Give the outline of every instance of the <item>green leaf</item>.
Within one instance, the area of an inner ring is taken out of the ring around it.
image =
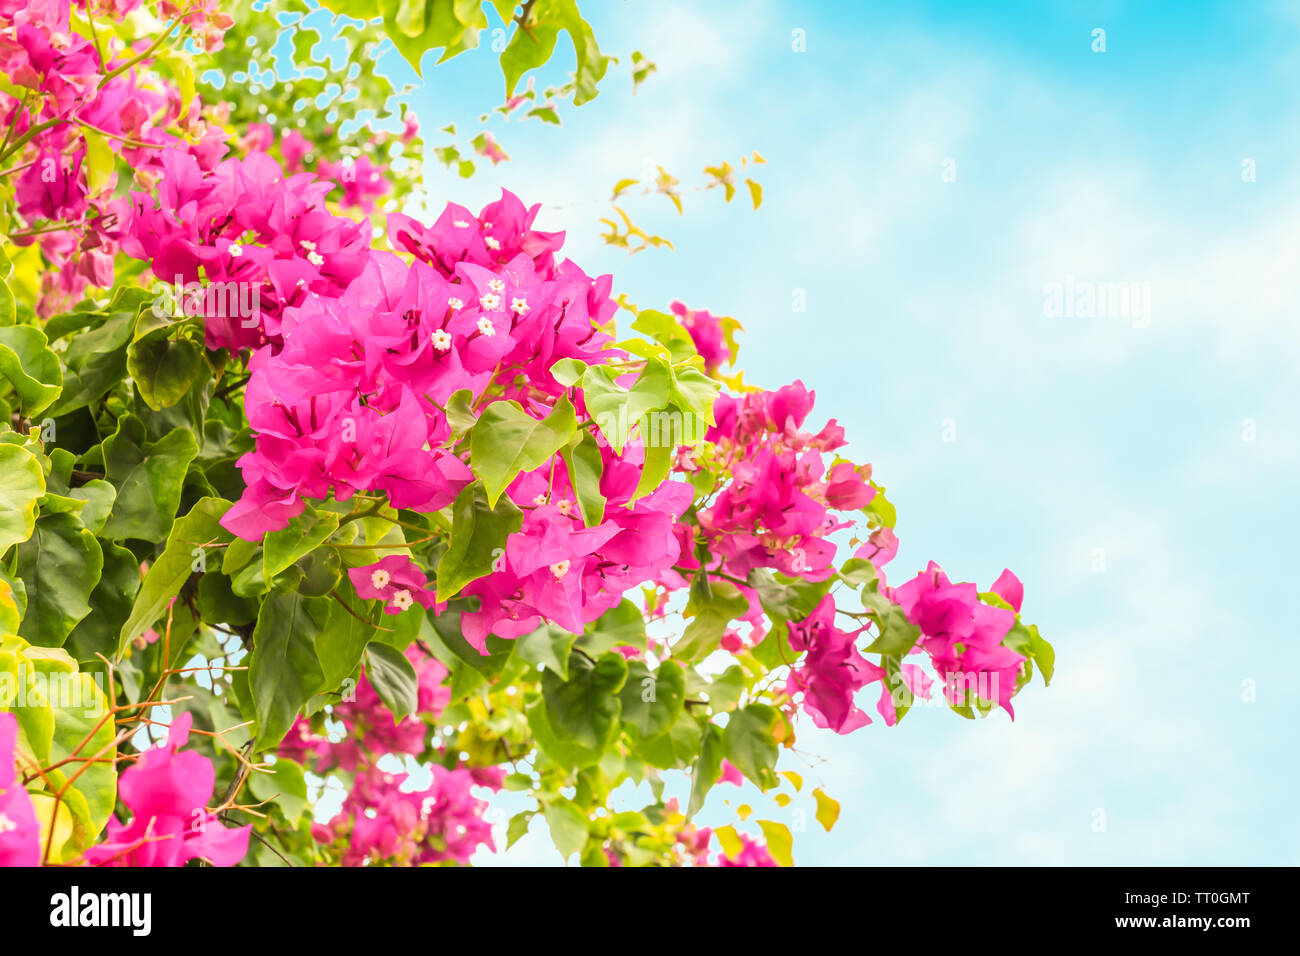
[[[689,821],[703,808],[709,790],[721,778],[721,766],[725,753],[722,729],[710,723],[705,730],[701,743],[700,755],[691,774],[692,784],[686,817]]]
[[[142,398],[151,409],[158,411],[175,405],[183,398],[206,367],[202,352],[195,344],[183,339],[178,340],[169,338],[166,332],[158,332],[132,343],[127,352],[127,369]]]
[[[1003,645],[1031,659],[1036,663],[1043,677],[1044,686],[1049,686],[1054,673],[1055,653],[1051,644],[1042,638],[1036,625],[1024,625],[1018,619],[1003,641]]]
[[[97,653],[110,661],[116,652],[120,629],[131,613],[135,597],[141,586],[140,562],[132,552],[110,542],[102,542],[103,554],[103,571],[89,598],[91,612],[76,625],[68,637],[65,647],[77,660],[88,664],[98,661]]]
[[[556,797],[544,807],[544,813],[554,844],[566,861],[572,855],[581,851],[587,840],[588,832],[588,818],[573,802],[563,797]]]
[[[876,494],[868,505],[862,509],[871,527],[885,526],[894,529],[897,517],[895,508],[885,495],[885,488],[872,481],[871,486],[876,489]]]
[[[46,482],[40,463],[28,450],[17,445],[3,444],[0,448],[0,555],[13,545],[26,540],[32,535],[36,521],[37,503],[46,492]]]
[[[641,649],[646,648],[646,627],[643,613],[632,600],[624,598],[620,604],[601,615],[597,620],[587,626],[584,633],[577,641],[577,646],[592,657],[599,657],[616,646],[629,646]]]
[[[872,619],[877,625],[878,635],[866,649],[867,652],[901,656],[908,653],[920,637],[920,629],[908,620],[901,607],[877,591],[877,581],[863,587],[862,596],[863,607],[870,612]]]
[[[32,537],[16,549],[17,574],[22,580],[30,602],[18,633],[32,644],[47,647],[61,647],[75,626],[91,612],[90,596],[99,580],[103,565],[103,555],[99,543],[78,518],[69,514],[47,514],[38,519]]]
[[[418,679],[412,664],[402,652],[384,643],[372,642],[366,648],[366,678],[397,721],[415,712],[418,707]]]
[[[242,626],[253,623],[256,619],[259,603],[254,599],[234,594],[230,577],[214,569],[210,569],[200,577],[198,591],[198,606],[201,618],[206,622]]]
[[[58,418],[95,401],[126,376],[126,351],[137,317],[135,310],[114,312],[93,328],[80,332],[73,336],[62,356],[65,368],[62,393],[48,410],[50,416]]]
[[[437,598],[441,602],[455,596],[467,584],[492,572],[494,563],[504,555],[507,537],[521,528],[523,517],[519,509],[506,497],[493,508],[482,483],[477,481],[458,493],[452,507],[452,529],[447,549],[439,561],[436,571]]]
[[[359,599],[349,587],[341,596],[346,605],[338,608],[317,643],[317,656],[323,675],[320,693],[333,693],[339,690],[347,680],[356,676],[363,653],[369,642],[376,637],[377,629],[371,618],[377,610]]]
[[[199,452],[194,435],[187,430],[177,430],[154,442],[147,442],[145,424],[132,413],[120,418],[117,431],[103,442],[106,477],[118,490],[111,514],[101,533],[104,537],[116,540],[131,538],[158,541],[167,536],[180,507],[182,487],[187,469]]]
[[[317,548],[339,528],[339,515],[333,512],[321,511],[309,504],[303,513],[292,519],[286,527],[266,534],[263,543],[263,577],[268,582],[303,556]]]
[[[24,325],[0,326],[0,376],[8,380],[15,390],[24,411],[29,417],[39,414],[51,405],[61,394],[63,381],[62,369],[58,359],[49,348],[45,333],[39,329]]]
[[[586,527],[592,527],[603,521],[607,499],[600,491],[603,463],[600,447],[594,436],[590,432],[584,431],[564,446],[561,454]]]
[[[701,751],[703,732],[700,723],[684,710],[668,733],[649,739],[635,742],[632,747],[634,754],[651,765],[663,769],[684,769],[696,761]]]
[[[81,133],[86,142],[86,185],[90,187],[90,193],[99,193],[110,187],[117,181],[114,175],[115,167],[113,159],[113,151],[106,136],[83,125]]]
[[[638,499],[653,492],[666,480],[671,469],[676,447],[674,443],[664,444],[647,439],[643,468],[639,481],[628,503],[629,508]]]
[[[367,20],[382,13],[384,31],[400,53],[420,76],[422,56],[431,49],[445,49],[439,63],[478,45],[479,34],[488,24],[480,2],[442,0],[362,0],[358,3],[351,0],[329,0],[324,5],[348,16]]]
[[[446,405],[446,417],[453,436],[458,438],[473,428],[478,419],[473,410],[472,405],[473,395],[469,389],[459,389],[450,396]]]
[[[542,684],[549,722],[557,734],[597,753],[603,753],[617,733],[621,704],[617,694],[628,676],[628,665],[623,657],[615,653],[606,653],[593,665],[587,657],[575,653],[569,663],[570,679],[566,681],[548,671],[543,675]]]
[[[201,560],[205,555],[201,545],[228,542],[234,537],[219,525],[219,520],[230,507],[230,502],[216,498],[205,498],[197,502],[187,515],[175,521],[169,534],[162,554],[150,567],[136,597],[129,617],[122,627],[118,639],[116,655],[119,659],[127,646],[163,615],[169,601],[180,593],[181,588],[193,573],[198,573]]]
[[[568,664],[572,647],[577,636],[553,624],[544,624],[535,631],[518,639],[515,644],[519,657],[530,664],[543,666],[564,680],[569,680]]]
[[[584,373],[581,386],[587,411],[615,452],[621,452],[634,426],[649,412],[668,407],[670,403],[671,371],[662,359],[657,361],[647,360],[647,364],[630,388],[624,388],[615,381],[622,373],[603,366],[592,366]]]
[[[506,849],[510,848],[527,833],[532,820],[535,815],[535,811],[524,810],[516,814],[510,819],[507,830]]]
[[[762,789],[767,790],[778,783],[774,769],[778,758],[776,731],[781,722],[779,712],[771,705],[755,703],[732,713],[724,732],[724,745],[727,757],[743,774]]]
[[[253,648],[249,665],[249,679],[257,721],[257,746],[259,751],[274,750],[291,726],[301,710],[323,686],[324,676],[316,652],[316,639],[327,629],[335,603],[329,598],[305,598],[298,594],[273,591],[264,601],[253,636]]]
[[[14,710],[22,731],[18,746],[43,766],[50,766],[43,781],[32,783],[31,790],[50,794],[65,789],[62,801],[70,811],[67,831],[57,833],[50,858],[54,863],[70,860],[94,843],[106,824],[116,802],[115,731],[114,721],[104,719],[108,712],[108,701],[92,674],[80,672],[72,658],[61,649],[30,646],[20,638],[11,637],[0,642],[0,672],[26,688],[25,705]],[[70,760],[74,753],[99,758],[95,763]],[[0,711],[6,703],[0,698]]]
[[[307,806],[308,791],[303,767],[280,755],[268,771],[256,771],[249,776],[248,785],[254,797],[260,801],[272,801],[284,815],[287,822],[296,828]]]
[[[682,713],[685,696],[685,678],[683,668],[676,661],[666,661],[653,673],[639,660],[629,661],[627,678],[620,692],[623,723],[635,730],[635,735],[644,738],[652,738],[668,731]]]
[[[689,662],[702,659],[717,649],[728,626],[748,610],[748,601],[735,585],[725,581],[711,581],[706,589],[698,580],[691,588],[691,595],[684,613],[690,620],[677,644],[673,647],[672,657]]]
[[[538,420],[529,415],[516,401],[495,401],[485,409],[470,434],[470,456],[472,469],[483,481],[489,507],[494,507],[499,497],[519,474],[536,469],[552,458],[575,434],[577,423],[573,406],[566,396],[561,398],[545,419]]]
[[[575,49],[575,69],[573,74],[574,106],[580,106],[597,96],[599,83],[607,71],[611,58],[601,54],[591,27],[581,16],[575,0],[539,0],[530,6],[526,28],[517,29],[510,43],[502,53],[500,60],[506,83],[507,97],[513,96],[516,85],[524,73],[547,62],[553,53],[559,30],[568,33]]]

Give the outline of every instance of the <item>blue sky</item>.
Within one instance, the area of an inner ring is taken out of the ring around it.
[[[794,843],[799,864],[1296,864],[1300,833],[1285,796],[1296,784],[1296,694],[1284,681],[1297,628],[1282,611],[1295,591],[1289,567],[1300,518],[1296,502],[1300,254],[1300,3],[806,3],[589,0],[583,6],[607,52],[645,51],[660,67],[634,98],[625,75],[609,80],[595,102],[563,112],[564,128],[492,121],[512,161],[465,181],[430,170],[430,197],[478,206],[505,186],[544,207],[542,227],[568,229],[567,254],[591,273],[608,272],[635,303],[663,307],[673,298],[740,318],[746,378],[773,388],[799,377],[817,392],[819,413],[846,426],[853,460],[871,461],[899,511],[900,552],[890,576],[901,581],[934,557],[956,578],[987,585],[1008,565],[1026,582],[1025,614],[1057,647],[1057,680],[1018,697],[1014,724],[1003,714],[969,723],[941,709],[917,709],[896,729],[876,724],[843,738],[801,725],[798,754],[782,765],[823,784],[845,809],[832,835],[820,831],[805,800],[781,811],[754,791],[716,790],[703,821],[728,820],[722,798],[753,803],[757,817],[810,822]],[[485,48],[434,69],[412,101],[426,130],[452,122],[467,132],[503,92],[494,54]],[[609,186],[657,162],[688,186],[684,218],[660,196],[629,200],[632,217],[677,246],[628,257],[597,239]],[[1137,283],[1151,295],[1147,316],[1045,316],[1045,288],[1063,283]],[[703,166],[754,151],[764,154],[762,209],[692,190]],[[541,825],[498,862],[558,864]],[[1106,52],[1092,51],[1094,28],[1106,30]],[[804,30],[806,51],[792,50],[792,30]],[[807,311],[792,311],[795,290],[805,291]]]

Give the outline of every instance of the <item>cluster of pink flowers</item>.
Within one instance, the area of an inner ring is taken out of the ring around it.
[[[252,825],[228,828],[206,808],[215,786],[215,771],[210,760],[194,751],[181,752],[188,742],[193,717],[184,712],[173,719],[166,742],[143,753],[135,764],[121,774],[118,783],[119,798],[134,814],[129,825],[110,818],[103,842],[86,851],[84,858],[93,865],[120,866],[181,866],[192,859],[201,858],[217,866],[233,866],[246,855]]]
[[[832,574],[838,548],[831,535],[854,524],[837,514],[865,509],[876,496],[869,467],[838,460],[827,468],[822,456],[845,445],[844,431],[832,420],[815,434],[802,429],[816,398],[799,381],[780,390],[719,397],[715,405],[716,426],[705,437],[715,443],[718,462],[729,477],[711,502],[697,511],[698,527],[678,524],[681,560],[658,580],[668,591],[684,587],[699,566],[689,543],[702,534],[712,559],[705,571],[730,580],[744,580],[751,571],[764,568],[809,581],[823,581]],[[884,566],[896,556],[899,542],[890,527],[879,526],[853,555],[873,564],[880,594],[897,604],[922,634],[911,654],[926,654],[955,706],[970,703],[963,687],[1013,713],[1010,704],[1025,657],[1001,644],[1013,625],[1023,596],[1020,583],[1008,569],[992,587],[1014,610],[980,602],[975,584],[952,584],[936,564],[896,589],[887,586]],[[893,675],[864,657],[856,642],[872,625],[838,628],[834,598],[827,594],[807,618],[789,624],[789,645],[800,657],[791,669],[784,689],[819,726],[846,734],[872,721],[855,703],[857,692],[873,681],[881,685],[876,709],[888,725],[896,723],[898,695],[928,698],[933,679],[915,663],[902,663]],[[750,608],[740,619],[752,627],[748,639],[729,628],[720,645],[735,654],[765,637],[763,612],[756,591],[742,583],[738,587]],[[691,328],[695,337],[699,315],[674,302],[674,313],[698,318]],[[680,457],[677,467],[689,471],[695,465]],[[696,337],[709,348],[709,332]]]
[[[924,651],[944,683],[945,693],[954,704],[965,704],[968,691],[999,705],[1014,717],[1011,702],[1026,657],[1001,644],[1013,626],[1023,599],[1023,585],[1010,570],[1004,570],[990,590],[1008,603],[1014,610],[980,602],[975,583],[952,583],[937,564],[931,561],[925,571],[891,591],[890,596],[922,634],[916,649]]]
[[[208,169],[189,149],[170,149],[161,151],[162,174],[156,193],[140,191],[114,203],[122,251],[135,258],[151,262],[153,274],[165,283],[203,283],[204,293],[185,296],[185,312],[204,315],[208,347],[236,349],[280,341],[283,312],[315,295],[339,295],[362,270],[369,258],[370,232],[366,224],[333,215],[326,209],[325,196],[334,186],[306,172],[285,177],[279,163],[263,152],[227,159]]]
[[[816,397],[798,381],[779,390],[719,396],[714,405],[715,424],[704,437],[715,444],[717,464],[729,477],[712,501],[697,512],[698,528],[680,523],[676,529],[682,559],[658,580],[668,591],[686,587],[699,564],[694,555],[693,540],[702,535],[711,558],[708,572],[742,580],[754,569],[765,568],[810,580],[823,580],[832,574],[837,545],[829,536],[854,524],[833,512],[861,509],[877,494],[870,482],[871,468],[840,461],[827,468],[822,456],[845,445],[844,431],[833,419],[815,434],[802,430]],[[751,626],[747,640],[734,630],[728,630],[722,645],[735,653],[765,636],[763,612],[755,591],[742,585],[740,589],[751,607],[740,619]],[[679,457],[678,467],[686,472],[696,467],[687,457]]]
[[[409,866],[448,862],[466,864],[480,847],[494,849],[490,825],[482,818],[488,803],[472,793],[475,786],[499,789],[502,774],[494,769],[450,769],[434,763],[429,768],[434,778],[426,789],[403,790],[409,777],[402,773],[390,773],[372,765],[359,772],[340,812],[327,824],[313,826],[313,836],[323,844],[345,839],[342,862],[346,867],[380,863]]]
[[[522,528],[510,536],[494,573],[470,583],[463,593],[481,599],[480,609],[462,614],[461,623],[466,640],[483,651],[488,634],[512,639],[531,632],[545,619],[575,633],[620,602],[626,592],[669,571],[680,555],[675,529],[680,516],[691,504],[693,492],[687,484],[669,480],[628,508],[641,476],[644,448],[633,443],[620,456],[607,446],[602,448],[603,472],[599,488],[607,500],[601,523],[585,528],[567,470],[561,457],[516,479],[506,493],[524,512]]]
[[[119,204],[111,199],[115,176],[99,192],[91,192],[85,135],[98,136],[134,170],[138,183],[154,183],[163,171],[161,155],[168,148],[182,148],[208,160],[224,152],[224,133],[202,121],[191,103],[183,102],[177,88],[163,82],[144,82],[139,70],[148,62],[126,67],[139,51],[124,47],[109,30],[105,35],[105,58],[102,62],[93,42],[70,29],[70,0],[0,1],[0,67],[16,88],[36,94],[24,99],[0,92],[0,126],[8,131],[7,142],[24,144],[18,156],[6,159],[6,165],[17,172],[13,185],[17,213],[33,228],[31,232],[17,231],[12,240],[22,246],[37,241],[50,268],[44,270],[38,312],[45,316],[72,305],[88,285],[107,287],[113,283],[113,257],[121,237]],[[187,21],[213,50],[232,21],[210,4],[190,5]],[[138,0],[93,3],[98,13],[121,16],[140,5]],[[186,144],[166,130],[176,125],[194,142]],[[164,1],[159,8],[177,11]]]
[[[442,223],[458,241],[449,270],[439,254],[410,265],[392,253],[362,252],[346,290],[320,290],[283,310],[284,348],[265,347],[252,356],[245,405],[257,439],[256,449],[239,461],[248,490],[222,521],[230,531],[251,539],[282,526],[305,508],[305,498],[347,500],[359,490],[384,491],[394,507],[434,512],[448,504],[473,477],[465,463],[442,447],[452,435],[443,407],[458,388],[478,394],[494,379],[540,418],[563,390],[547,371],[562,356],[596,361],[608,340],[593,325],[617,308],[609,298],[609,276],[593,281],[568,261],[556,268],[549,246],[536,260],[519,248],[531,245],[530,217],[510,194],[477,216],[451,205],[430,235],[443,236]],[[400,245],[417,228],[406,217],[390,216],[390,232]],[[319,243],[311,254],[328,263],[336,252]]]
[[[543,419],[566,391],[549,370],[562,357],[595,363],[615,354],[599,325],[614,312],[608,275],[593,280],[569,261],[555,261],[563,236],[532,230],[537,210],[508,193],[477,215],[451,204],[430,229],[398,214],[389,218],[390,237],[418,259],[412,266],[390,253],[372,253],[352,283],[338,296],[318,294],[283,310],[283,347],[264,347],[252,357],[245,401],[257,448],[240,460],[247,491],[222,520],[230,531],[251,540],[288,523],[311,498],[345,500],[360,491],[382,491],[394,507],[429,512],[446,507],[473,477],[465,462],[445,447],[452,435],[444,404],[460,388],[477,395],[495,383],[494,400],[515,400],[531,415]],[[511,536],[494,573],[469,584],[464,593],[481,601],[462,621],[467,640],[482,650],[489,633],[513,638],[535,629],[543,617],[576,631],[618,603],[627,590],[667,570],[679,554],[673,527],[692,499],[689,485],[669,481],[628,508],[641,477],[644,449],[634,442],[621,455],[604,446],[601,491],[608,501],[601,523],[586,528],[562,456],[517,478],[506,493],[525,513],[522,530]]]
[[[793,575],[827,575],[837,550],[829,535],[852,524],[838,519],[831,512],[856,510],[866,506],[876,494],[869,482],[870,467],[841,462],[826,469],[822,455],[845,445],[843,429],[832,420],[816,434],[800,431],[816,399],[799,381],[775,391],[746,393],[739,398],[719,396],[714,411],[717,423],[705,437],[717,444],[719,457],[730,469],[731,478],[710,506],[699,513],[700,529],[710,543],[710,552],[721,557],[720,569],[743,579],[753,568],[769,568]]]

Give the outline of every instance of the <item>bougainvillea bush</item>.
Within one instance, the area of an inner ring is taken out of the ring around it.
[[[710,829],[692,823],[717,786],[748,781],[785,808],[805,782],[790,752],[804,730],[885,732],[921,700],[973,717],[1006,710],[1037,669],[1049,681],[1053,650],[1021,616],[1022,582],[1009,571],[982,585],[954,580],[934,562],[914,575],[896,567],[895,512],[867,464],[842,457],[847,437],[800,381],[760,390],[735,373],[737,321],[675,302],[640,310],[564,255],[565,234],[537,228],[539,206],[507,192],[480,210],[419,195],[422,134],[375,66],[379,52],[460,54],[497,22],[507,111],[530,110],[546,122],[565,101],[578,108],[614,73],[572,0],[347,4],[348,22],[312,6],[197,0],[0,0],[0,279],[0,865],[462,865],[535,829],[584,865],[790,865],[796,838],[779,812]],[[487,132],[434,151],[462,176],[506,153]],[[563,33],[576,54],[569,84],[519,93],[522,75],[550,60]],[[313,66],[309,25],[326,21],[344,36],[344,61]],[[296,55],[269,77],[254,61],[285,36]],[[839,816],[834,796],[809,786],[823,827]],[[654,68],[637,52],[631,61],[634,83]]]

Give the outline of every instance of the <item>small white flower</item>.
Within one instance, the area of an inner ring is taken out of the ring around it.
[[[314,251],[310,251],[307,256],[308,261],[314,266],[318,267],[324,264],[324,258],[318,253]]]
[[[459,310],[463,308],[465,303],[462,299],[455,297],[448,298],[448,305],[454,310]]]
[[[307,250],[316,250],[316,243],[310,240],[302,239],[304,240],[300,240],[300,246]]]
[[[564,499],[557,503],[557,507],[561,514],[565,516],[569,516],[573,507],[573,503],[566,499]]]
[[[495,329],[490,319],[485,316],[481,316],[477,322],[477,329],[486,337],[492,337],[495,333]]]
[[[1,834],[13,831],[17,829],[17,825],[7,816],[3,814],[0,814],[0,834]]]
[[[469,223],[463,220],[454,220],[453,225],[457,228],[468,228]]]
[[[517,314],[522,315],[528,311],[529,307],[525,299],[516,297],[512,299],[511,308]]]
[[[505,284],[500,278],[494,278],[488,281],[489,290],[495,293],[499,293],[504,292]]]
[[[387,587],[391,579],[390,573],[386,570],[382,569],[375,569],[371,575],[371,585],[377,589],[382,589]]]
[[[391,606],[396,608],[401,611],[408,609],[413,603],[413,599],[409,591],[405,589],[400,589],[393,596]]]
[[[432,344],[435,349],[441,352],[445,352],[450,349],[452,342],[452,338],[448,332],[440,329],[434,332],[432,338]]]
[[[547,499],[545,494],[538,494],[533,501],[534,505],[540,507],[545,505]]]
[[[237,243],[231,243],[228,249],[230,255],[237,258],[243,255],[243,248]]]
[[[566,559],[550,565],[549,569],[557,580],[562,579],[568,573],[570,566],[570,561]]]
[[[499,241],[493,237],[487,235],[484,239],[485,245],[490,249],[495,251],[500,249],[501,245]]]
[[[479,301],[481,308],[487,311],[496,311],[500,306],[500,297],[494,293],[489,293],[480,297]]]

